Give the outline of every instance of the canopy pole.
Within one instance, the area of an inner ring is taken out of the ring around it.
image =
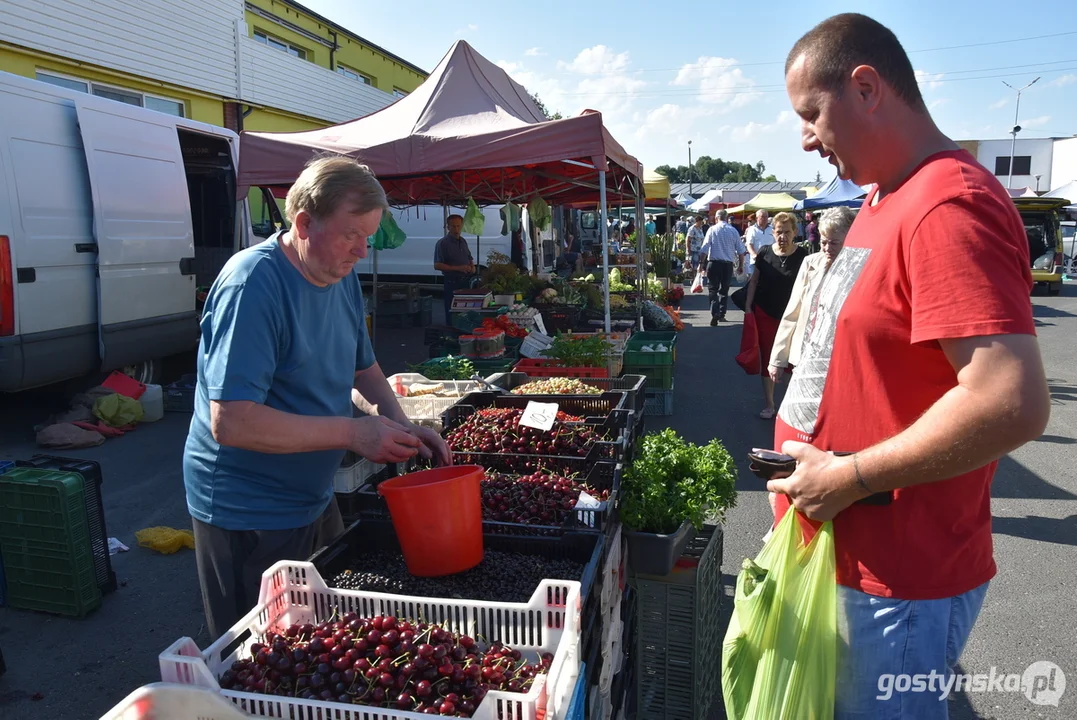
[[[647,271],[646,260],[647,236],[643,213],[645,205],[642,188],[640,188],[636,198],[636,208],[637,224],[636,228],[637,240],[637,284],[640,292],[639,313],[639,330],[644,331],[643,318],[643,302],[646,298],[647,284]]]
[[[607,334],[611,332],[610,293],[609,282],[609,253],[608,249],[609,239],[606,187],[606,171],[599,170],[600,231],[602,235],[602,254],[604,305],[604,327]]]

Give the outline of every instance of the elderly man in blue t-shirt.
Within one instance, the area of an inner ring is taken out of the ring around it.
[[[231,258],[209,292],[202,319],[195,410],[184,453],[183,468],[189,510],[193,518],[197,565],[209,631],[215,639],[256,605],[262,572],[279,560],[305,560],[314,550],[344,530],[333,496],[333,477],[348,449],[377,463],[402,462],[419,454],[451,463],[445,442],[434,431],[411,424],[402,412],[374,356],[366,328],[363,297],[354,264],[367,254],[367,239],[376,232],[388,200],[370,169],[344,157],[316,159],[303,171],[288,193],[285,210],[292,228]],[[353,404],[368,415],[354,419]]]

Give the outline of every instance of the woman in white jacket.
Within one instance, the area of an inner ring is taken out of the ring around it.
[[[812,300],[819,289],[823,278],[842,249],[847,234],[855,217],[855,211],[846,207],[825,209],[818,221],[822,251],[812,255],[804,261],[795,280],[792,294],[780,323],[771,354],[768,370],[771,380],[779,383],[787,367],[797,366],[804,333],[808,322]]]

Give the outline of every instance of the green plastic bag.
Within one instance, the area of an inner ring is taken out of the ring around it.
[[[485,216],[473,199],[469,198],[467,208],[465,212],[463,227],[463,233],[482,237],[483,234],[485,221]]]
[[[550,225],[551,219],[551,213],[548,205],[540,196],[536,195],[529,201],[527,208],[530,219],[540,231],[546,231]]]
[[[803,534],[795,509],[789,509],[754,562],[746,558],[736,584],[733,615],[723,645],[722,685],[727,717],[731,720],[829,720],[833,718],[838,640],[836,622],[836,572],[832,522],[823,523],[809,544],[803,545]]]
[[[111,427],[120,428],[133,424],[142,420],[144,413],[143,407],[139,401],[120,394],[115,393],[96,399],[92,409],[95,416]]]
[[[397,223],[391,211],[385,210],[378,230],[372,238],[370,238],[369,245],[373,248],[379,250],[386,250],[398,248],[405,242],[407,236]]]

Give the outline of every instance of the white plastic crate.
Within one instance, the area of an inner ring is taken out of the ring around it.
[[[249,648],[271,631],[282,631],[293,623],[318,623],[351,611],[365,617],[385,615],[437,623],[451,631],[483,638],[486,642],[500,641],[528,655],[550,652],[555,655],[547,675],[538,676],[527,694],[491,691],[479,705],[473,717],[479,720],[538,720],[563,717],[568,708],[580,667],[580,582],[544,579],[527,603],[506,603],[415,597],[329,588],[311,562],[280,561],[263,574],[258,606],[203,652],[191,638],[180,638],[158,657],[163,681],[212,688],[251,716],[304,720],[322,718],[337,720],[421,720],[425,715],[364,705],[350,705],[220,689],[217,678],[237,660],[251,655]]]
[[[114,707],[101,716],[100,720],[247,720],[250,716],[241,712],[217,692],[196,686],[165,683],[153,683],[135,690]]]
[[[375,463],[361,456],[355,464],[343,465],[339,468],[334,476],[334,493],[349,493],[366,484],[367,480],[383,470],[386,466],[382,464]]]
[[[443,381],[431,380],[419,373],[397,373],[387,379],[397,396],[397,401],[407,418],[413,422],[440,431],[442,414],[455,405],[467,394],[485,389],[479,382],[468,380],[449,380]],[[454,396],[445,396],[425,395],[417,397],[407,397],[403,395],[411,385],[416,383],[427,384],[440,384],[445,386],[446,391],[454,393]]]

